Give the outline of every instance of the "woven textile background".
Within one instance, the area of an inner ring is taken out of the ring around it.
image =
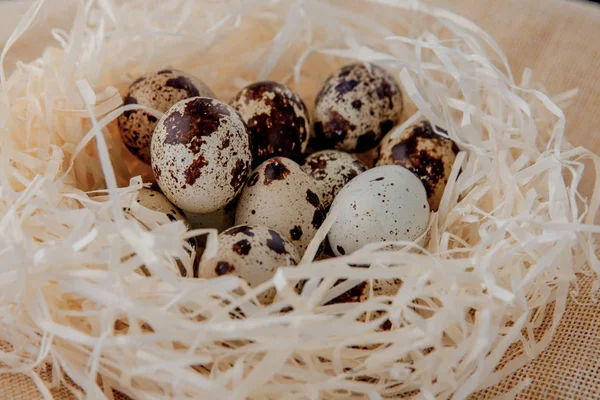
[[[474,21],[492,35],[505,51],[517,77],[521,75],[524,67],[532,67],[534,80],[543,82],[550,93],[554,94],[576,87],[580,89],[579,95],[571,107],[566,110],[568,136],[573,144],[585,146],[600,153],[600,17],[600,6],[572,1],[552,0],[444,0],[445,4]],[[506,392],[528,378],[532,383],[515,398],[524,400],[543,399],[600,399],[600,293],[591,293],[592,278],[582,275],[573,289],[563,320],[551,345],[528,364],[497,385],[473,395],[472,399],[491,399]],[[50,38],[45,27],[58,25],[67,26],[72,14],[70,10],[76,1],[53,0],[46,21],[33,27],[32,31],[13,49],[6,60],[8,65],[19,59],[31,60],[38,54]],[[0,399],[16,399],[33,400],[42,398],[32,380],[24,375],[0,374]],[[0,2],[0,45],[3,45],[13,26],[25,9],[23,5],[12,2]],[[49,390],[56,400],[73,399],[66,388]],[[589,179],[582,184],[587,185],[587,193],[591,193],[592,183]],[[41,374],[43,378],[50,380],[50,369]],[[9,351],[9,346],[0,344],[0,350]],[[123,400],[123,396],[117,394],[116,399]],[[510,349],[505,358],[511,359]],[[0,330],[9,328],[0,324]]]

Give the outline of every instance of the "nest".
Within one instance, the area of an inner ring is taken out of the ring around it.
[[[552,97],[531,81],[530,70],[517,80],[496,43],[473,23],[446,10],[411,1],[226,0],[218,1],[81,1],[71,31],[53,30],[56,42],[31,63],[19,63],[10,74],[2,68],[0,170],[1,337],[5,350],[0,356],[5,372],[22,372],[32,377],[43,395],[50,399],[48,387],[40,378],[42,365],[52,364],[53,385],[65,384],[78,397],[111,398],[114,388],[135,398],[220,399],[448,398],[461,399],[502,379],[547,347],[564,312],[569,285],[578,273],[593,275],[597,291],[600,266],[593,237],[600,229],[594,222],[600,190],[587,199],[579,191],[586,157],[598,171],[600,159],[584,148],[571,146],[565,137],[565,119],[561,107],[567,106],[574,92]],[[122,94],[139,74],[169,66],[200,76],[225,102],[250,81],[269,79],[292,85],[310,105],[323,80],[336,68],[356,60],[379,63],[393,72],[402,86],[406,101],[401,130],[422,117],[444,128],[461,149],[437,213],[432,213],[426,237],[417,243],[372,244],[348,256],[316,261],[312,259],[337,214],[333,208],[298,267],[281,267],[272,280],[254,289],[235,276],[206,280],[180,277],[175,258],[190,272],[193,268],[187,239],[206,235],[208,255],[216,253],[216,230],[188,231],[182,222],[162,222],[163,214],[146,215],[162,223],[148,227],[124,212],[142,186],[151,181],[151,172],[124,150],[114,119],[139,105],[123,105]],[[330,300],[359,283],[390,279],[403,281],[395,296],[371,296],[362,303],[329,304]],[[8,41],[3,56],[38,16],[43,1],[34,4]],[[268,307],[255,300],[258,294],[273,286],[279,294]],[[134,272],[144,265],[151,277]],[[551,319],[548,329],[540,330],[541,321]],[[298,281],[305,281],[301,293],[294,290]],[[502,361],[511,346],[511,359]]]

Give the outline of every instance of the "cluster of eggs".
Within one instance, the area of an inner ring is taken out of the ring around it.
[[[165,113],[159,121],[142,108],[122,113],[118,121],[124,144],[141,160],[150,164],[162,195],[159,210],[170,210],[176,220],[184,214],[198,227],[219,229],[217,257],[200,259],[196,274],[203,279],[232,273],[244,279],[252,286],[259,285],[272,277],[277,267],[297,264],[332,206],[339,212],[327,238],[330,255],[341,256],[349,254],[372,242],[414,240],[426,231],[431,209],[436,211],[458,150],[453,141],[438,133],[443,130],[424,120],[407,128],[399,135],[392,136],[392,128],[400,122],[403,106],[402,91],[391,74],[377,65],[357,63],[343,67],[328,78],[316,98],[312,115],[299,95],[283,84],[268,81],[254,83],[241,90],[228,104],[220,101],[202,81],[184,72],[169,69],[147,74],[133,82],[125,98],[125,104],[139,104]],[[371,170],[355,156],[375,148],[376,154]],[[264,292],[259,299],[266,304],[273,300],[274,292]],[[309,148],[322,149],[307,155]],[[147,207],[153,208],[153,202],[146,202]]]

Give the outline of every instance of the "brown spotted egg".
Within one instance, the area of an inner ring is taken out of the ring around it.
[[[313,180],[292,160],[282,157],[275,157],[264,162],[251,174],[239,198],[235,220],[236,224],[264,225],[278,231],[292,242],[302,255],[325,218],[325,215],[318,190]]]
[[[244,123],[238,113],[229,106],[215,99],[196,97],[180,101],[167,111],[158,123],[152,138],[151,149],[152,168],[157,182],[164,194],[176,205],[187,212],[200,214],[212,212],[222,208],[234,199],[241,189],[250,170],[252,161],[251,140]]]
[[[253,140],[254,152],[254,166],[258,165],[267,159],[277,156],[282,156],[298,160],[307,147],[310,134],[310,124],[308,110],[300,96],[287,86],[275,82],[265,81],[251,84],[238,93],[231,103],[232,107],[238,111],[246,123]]]
[[[152,108],[161,112],[165,112],[178,101],[192,97],[215,97],[212,92],[200,79],[181,71],[170,69],[165,69],[160,71],[146,74],[134,81],[129,88],[124,100],[124,105],[139,104]],[[118,119],[118,123],[123,141],[127,148],[142,161],[150,164],[150,148],[151,138],[158,119],[146,111],[140,110],[131,110],[123,113]]]
[[[252,287],[257,286],[272,278],[279,267],[294,266],[299,262],[300,258],[294,245],[277,232],[264,226],[238,225],[222,232],[218,237],[219,248],[216,257],[209,259],[203,259],[199,266],[199,278],[212,278],[224,275],[231,274],[244,279]],[[271,304],[277,291],[272,288],[258,295],[262,304]]]
[[[338,193],[348,182],[361,173],[367,170],[367,167],[360,161],[349,154],[338,150],[324,150],[319,152],[314,153],[307,157],[302,167],[303,171],[313,178],[321,196],[323,207],[327,210]]]
[[[315,122],[314,126],[317,139],[326,146],[350,152],[364,152],[376,146],[380,140],[400,119],[403,107],[401,90],[392,75],[382,68],[375,65],[366,66],[362,62],[346,66],[328,78],[316,98],[314,116]]]
[[[422,121],[410,126],[396,138],[392,138],[390,133],[382,140],[376,166],[393,164],[403,166],[415,174],[424,183],[430,207],[433,211],[437,210],[459,149],[452,140],[438,135],[434,130],[429,121]],[[443,129],[437,127],[439,131],[446,133]]]

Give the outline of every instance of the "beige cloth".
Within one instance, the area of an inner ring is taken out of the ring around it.
[[[572,143],[585,146],[600,154],[600,137],[598,133],[600,122],[600,7],[591,4],[556,0],[445,0],[450,7],[476,22],[494,37],[505,51],[516,76],[521,76],[524,67],[532,67],[534,80],[543,82],[550,93],[555,94],[576,87],[581,90],[572,107],[566,110],[568,135]],[[473,395],[472,399],[488,399],[504,393],[527,378],[531,379],[531,384],[515,398],[524,400],[543,399],[600,399],[600,306],[597,294],[590,293],[592,282],[590,277],[580,276],[578,283],[579,294],[568,302],[567,309],[555,338],[548,348],[534,360],[494,387]],[[5,374],[0,376],[0,399],[42,399],[30,378],[23,375]],[[17,47],[6,60],[10,64],[19,58],[28,59],[41,49],[43,30],[41,26],[24,39],[36,37],[32,48]],[[23,6],[10,2],[0,4],[1,19],[14,23],[24,10]],[[69,19],[70,13],[64,12],[66,0],[55,0],[50,23],[55,26]],[[50,390],[57,400],[72,399],[68,392],[64,388]],[[4,44],[11,27],[5,22],[0,28],[0,43]],[[593,183],[589,178],[584,183],[589,194]],[[41,376],[49,379],[49,372]],[[510,359],[510,349],[506,357]],[[117,399],[125,399],[118,394]]]

